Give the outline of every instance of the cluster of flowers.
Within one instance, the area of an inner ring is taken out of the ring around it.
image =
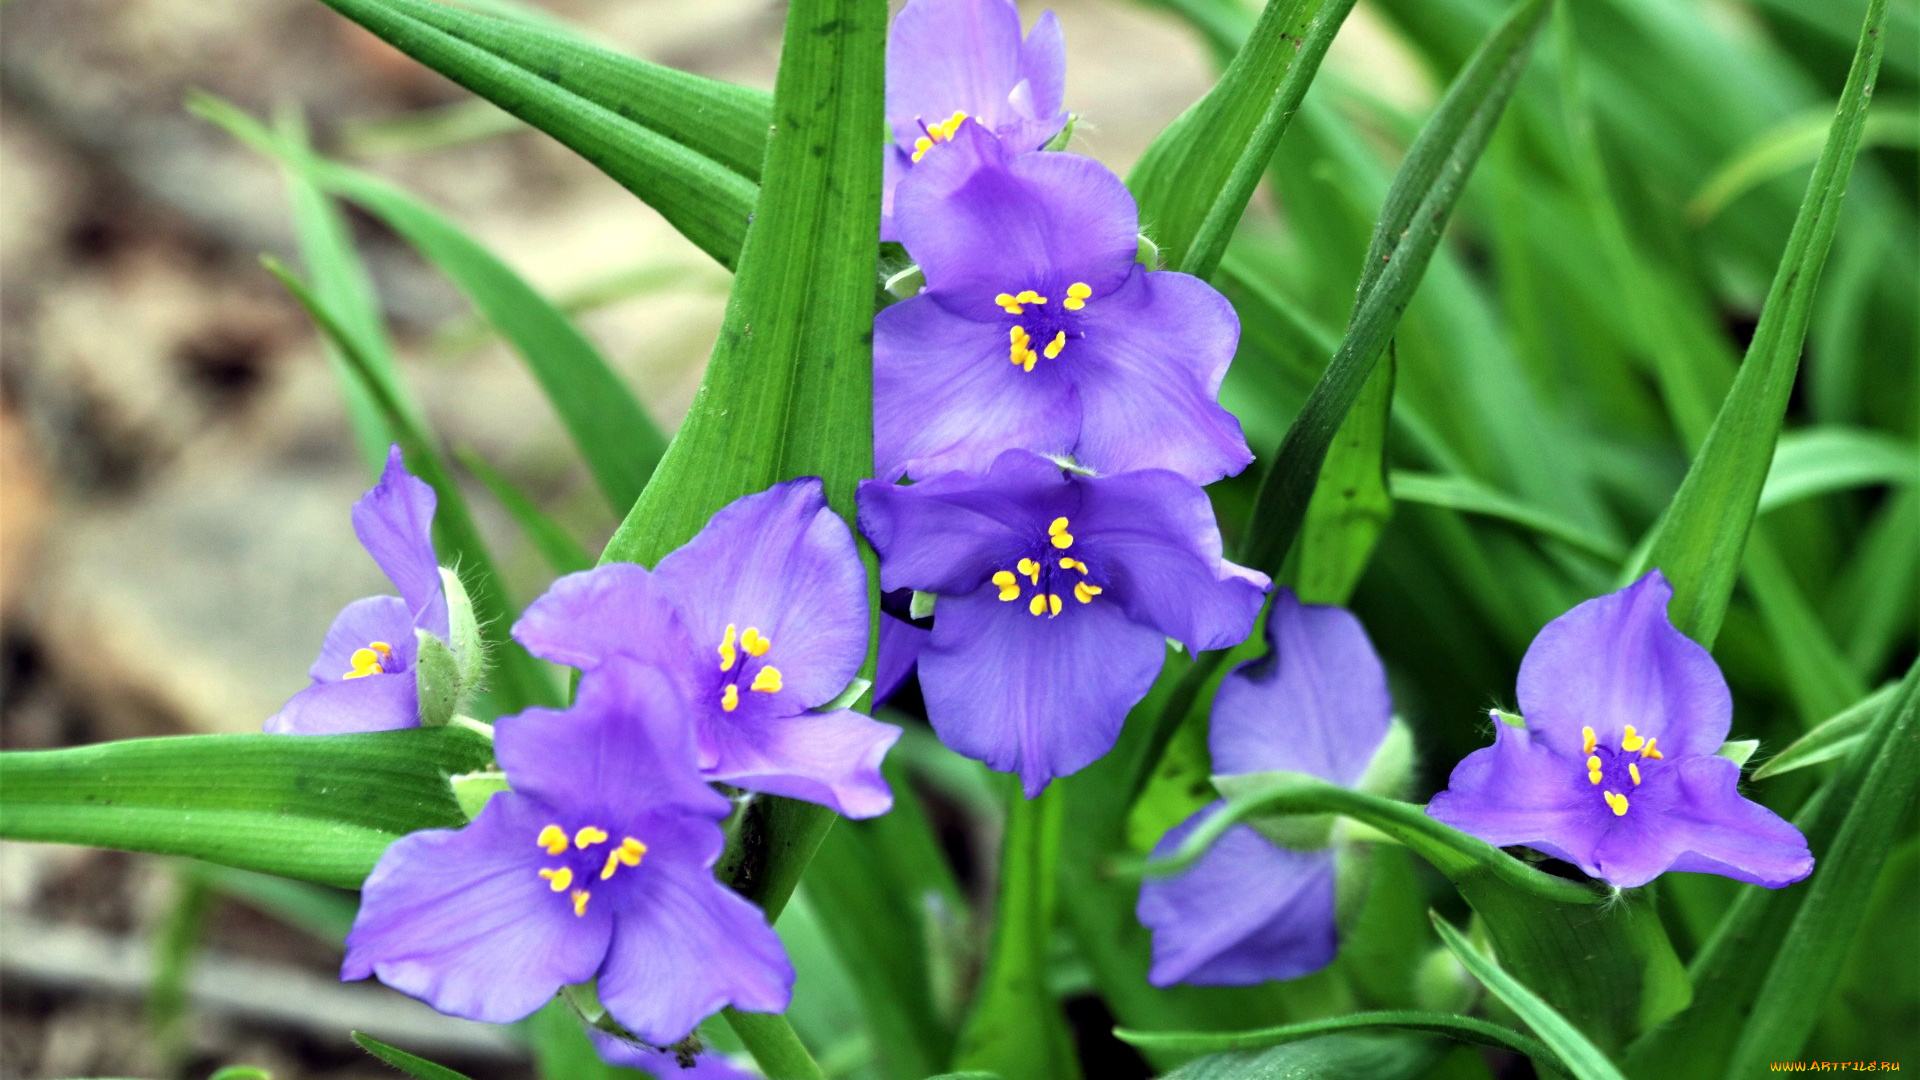
[[[1264,575],[1228,563],[1204,485],[1252,460],[1237,423],[1215,400],[1239,333],[1232,306],[1200,279],[1141,266],[1137,209],[1120,179],[1090,158],[1045,149],[1065,127],[1063,42],[1050,12],[1025,36],[1013,0],[910,0],[889,39],[884,233],[916,260],[926,287],[880,313],[875,324],[875,475],[858,490],[859,525],[879,554],[883,589],[938,598],[931,630],[891,615],[882,621],[880,695],[917,668],[930,723],[948,747],[1018,777],[1028,797],[1104,755],[1164,665],[1169,638],[1191,651],[1235,646],[1249,636],[1270,586]],[[764,914],[713,876],[732,802],[712,785],[808,800],[860,819],[892,807],[880,763],[900,731],[841,707],[868,649],[867,584],[851,530],[827,506],[819,480],[802,478],[738,500],[653,569],[614,563],[558,580],[511,629],[530,653],[581,672],[574,705],[502,717],[493,729],[500,775],[481,778],[492,794],[464,829],[419,831],[392,844],[366,882],[342,977],[374,976],[449,1013],[492,1023],[521,1020],[567,986],[592,982],[608,1015],[639,1043],[600,1039],[610,1060],[660,1070],[686,1063],[665,1052],[717,1009],[784,1010],[794,973]],[[1774,886],[1804,877],[1812,862],[1793,828],[1737,794],[1738,766],[1714,755],[1727,733],[1730,699],[1711,657],[1666,622],[1667,584],[1656,575],[1556,619],[1529,650],[1518,690],[1526,727],[1497,724],[1498,742],[1463,761],[1430,812],[1495,843],[1528,845],[1623,887],[1670,869],[1715,872]],[[379,484],[353,507],[355,531],[401,595],[352,602],[329,629],[308,686],[266,724],[272,733],[338,734],[457,722],[453,705],[478,682],[484,658],[460,579],[440,566],[430,538],[435,493],[405,470],[396,447]],[[1384,671],[1356,617],[1338,608],[1305,606],[1280,589],[1265,627],[1271,654],[1228,675],[1212,707],[1210,752],[1220,775],[1288,770],[1361,786],[1395,730]],[[1333,850],[1292,850],[1240,825],[1182,876],[1143,887],[1138,916],[1154,935],[1153,981],[1233,984],[1296,976],[1328,964],[1336,947]],[[688,1076],[744,1076],[726,1060],[703,1055]],[[1176,847],[1211,806],[1168,833],[1159,850]]]

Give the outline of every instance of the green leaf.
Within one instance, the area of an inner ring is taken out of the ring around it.
[[[399,1049],[358,1031],[350,1033],[354,1042],[364,1050],[401,1072],[418,1080],[470,1080],[465,1075]]]
[[[954,1057],[957,1066],[995,1072],[1007,1080],[1073,1080],[1082,1074],[1063,1013],[1048,984],[1049,948],[1055,912],[1064,800],[1054,788],[1029,801],[1009,782],[1009,812],[1003,837],[998,895],[994,913],[994,931],[985,976]]]
[[[9,839],[75,844],[195,857],[227,866],[356,888],[392,839],[420,828],[455,827],[466,823],[448,784],[449,775],[484,768],[493,758],[487,739],[457,728],[330,736],[244,735],[183,736],[129,740],[68,749],[0,754],[0,835]]]
[[[1390,346],[1386,363],[1369,378],[1329,448],[1302,523],[1295,580],[1297,594],[1303,603],[1343,605],[1347,603],[1392,515],[1392,497],[1387,487],[1386,446],[1395,379],[1395,360]]]
[[[1459,511],[1501,520],[1520,528],[1563,543],[1617,566],[1628,556],[1625,546],[1608,537],[1596,534],[1543,508],[1522,502],[1468,477],[1395,470],[1389,475],[1392,496],[1397,500]]]
[[[1882,712],[1893,702],[1899,684],[1888,684],[1818,725],[1768,760],[1751,774],[1751,780],[1759,781],[1848,755],[1856,748]]]
[[[1287,1044],[1262,1051],[1238,1052],[1202,1058],[1165,1075],[1165,1080],[1409,1080],[1424,1075],[1433,1065],[1438,1055],[1434,1040],[1424,1038],[1342,1033]]]
[[[556,576],[592,568],[593,559],[579,542],[553,519],[544,513],[521,491],[476,452],[466,447],[457,447],[454,453],[463,466],[485,486],[517,522]]]
[[[1621,1073],[1592,1042],[1541,998],[1472,945],[1460,932],[1436,913],[1431,913],[1432,924],[1445,945],[1471,974],[1529,1025],[1557,1055],[1564,1066],[1578,1080],[1625,1080]]]
[[[1810,428],[1781,435],[1759,498],[1758,512],[1762,514],[1797,501],[1846,489],[1874,485],[1920,486],[1920,451],[1910,442],[1888,434],[1861,429],[1835,426]]]
[[[1211,276],[1279,142],[1354,0],[1269,0],[1247,39],[1213,88],[1158,135],[1127,179],[1139,203],[1143,230],[1158,245],[1168,268],[1205,277]]]
[[[1531,41],[1547,9],[1546,0],[1522,0],[1491,33],[1447,93],[1411,147],[1389,191],[1361,271],[1357,299],[1346,337],[1284,438],[1260,486],[1240,563],[1276,573],[1302,524],[1319,473],[1335,435],[1370,376],[1435,251],[1451,212],[1515,85]]]
[[[660,212],[677,229],[727,267],[733,267],[752,213],[771,116],[765,94],[619,55],[539,27],[464,11],[425,0],[322,0],[331,7],[405,53],[562,142]]]
[[[825,1080],[820,1068],[814,1061],[783,1014],[749,1013],[729,1007],[722,1011],[728,1023],[769,1080]]]
[[[1645,565],[1660,567],[1674,584],[1673,623],[1683,632],[1709,647],[1715,639],[1731,596],[1798,368],[1814,296],[1840,214],[1840,206],[1859,146],[1866,109],[1882,51],[1886,0],[1873,0],[1826,145],[1822,150],[1744,360],[1706,438],[1655,531]]]
[[[1768,181],[1815,162],[1827,139],[1832,117],[1822,109],[1795,115],[1757,136],[1704,181],[1686,206],[1687,216],[1696,227],[1705,225],[1741,196]],[[1914,149],[1920,146],[1920,112],[1910,106],[1883,105],[1867,114],[1860,139],[1863,148],[1882,146]]]
[[[1116,1027],[1114,1034],[1120,1040],[1141,1049],[1202,1054],[1264,1049],[1351,1029],[1386,1028],[1436,1033],[1457,1041],[1510,1051],[1533,1059],[1540,1066],[1559,1068],[1558,1058],[1539,1041],[1505,1026],[1470,1017],[1434,1012],[1375,1010],[1245,1032],[1145,1032]]]

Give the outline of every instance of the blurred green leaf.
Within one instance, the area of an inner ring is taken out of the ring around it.
[[[1426,1073],[1438,1057],[1439,1042],[1429,1038],[1342,1033],[1286,1044],[1262,1051],[1244,1051],[1202,1058],[1165,1075],[1165,1080],[1387,1080],[1411,1080]]]
[[[1625,546],[1604,536],[1596,535],[1539,507],[1526,504],[1465,476],[1451,476],[1396,470],[1389,475],[1393,497],[1402,501],[1455,510],[1505,521],[1522,529],[1560,541],[1612,564],[1618,564],[1627,557]]]
[[[418,1080],[470,1080],[465,1075],[399,1049],[358,1031],[353,1031],[351,1035],[354,1042],[367,1052],[399,1071]]]
[[[1294,589],[1303,603],[1345,605],[1348,601],[1393,513],[1387,478],[1387,439],[1395,382],[1395,357],[1390,343],[1385,362],[1370,376],[1330,445],[1301,526]]]
[[[492,760],[491,745],[482,736],[457,728],[330,736],[240,735],[180,736],[129,740],[68,749],[0,753],[0,835],[9,839],[75,844],[196,857],[212,863],[346,887],[357,887],[391,840],[412,830],[465,825],[446,776],[482,768]]]
[[[1757,507],[1762,514],[1797,501],[1851,488],[1875,485],[1920,486],[1920,451],[1911,442],[1880,432],[1844,427],[1817,427],[1784,433],[1779,439]]]
[[[183,861],[172,867],[173,900],[154,938],[154,964],[145,1002],[150,1041],[167,1074],[179,1074],[189,1048],[189,1019],[188,986],[194,962],[200,950],[214,896],[209,877],[209,866]]]
[[[1688,218],[1697,226],[1705,225],[1741,196],[1764,182],[1815,162],[1827,140],[1832,117],[1826,110],[1814,110],[1792,117],[1754,139],[1702,184],[1685,208]],[[1920,110],[1884,103],[1867,114],[1861,136],[1862,149],[1877,147],[1920,148]]]
[[[1269,1048],[1350,1029],[1387,1028],[1435,1033],[1457,1041],[1500,1049],[1532,1058],[1539,1067],[1559,1068],[1558,1058],[1542,1043],[1522,1033],[1489,1021],[1443,1013],[1408,1011],[1381,1011],[1358,1013],[1246,1032],[1142,1032],[1117,1027],[1115,1037],[1135,1047],[1207,1054]]]
[[[1531,990],[1474,947],[1462,934],[1436,913],[1430,915],[1435,929],[1446,946],[1468,971],[1533,1029],[1557,1054],[1563,1066],[1578,1080],[1625,1080],[1621,1073],[1589,1039]]]
[[[583,546],[555,521],[544,513],[522,492],[471,448],[457,447],[455,453],[461,464],[485,486],[517,522],[555,575],[563,575],[590,568],[595,562]]]

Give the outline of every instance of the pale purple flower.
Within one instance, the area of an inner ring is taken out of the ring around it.
[[[1144,696],[1162,666],[1169,636],[1193,651],[1231,647],[1249,634],[1268,582],[1265,576],[1225,561],[1211,506],[1202,490],[1174,473],[1156,469],[1098,478],[1070,471],[1027,451],[1009,450],[985,474],[950,474],[909,486],[863,481],[859,494],[861,527],[880,555],[882,588],[913,588],[938,595],[931,635],[918,655],[919,678],[930,722],[946,745],[997,770],[1017,772],[1030,798],[1052,780],[1088,765],[1112,747],[1128,709]]]
[[[589,1033],[596,1050],[604,1061],[616,1066],[641,1070],[657,1080],[758,1080],[759,1075],[738,1064],[727,1055],[711,1049],[704,1050],[694,1057],[690,1065],[683,1066],[675,1054],[667,1050],[631,1043],[594,1029]]]
[[[294,695],[264,726],[268,733],[313,735],[391,730],[419,725],[419,705],[414,665],[419,629],[445,641],[449,636],[449,613],[430,531],[437,501],[432,487],[406,471],[398,445],[394,445],[378,484],[355,503],[350,514],[356,536],[401,595],[371,597],[353,601],[340,612],[325,636],[320,654],[310,669],[311,685]]]
[[[1656,569],[1621,591],[1582,603],[1548,624],[1533,641],[1522,662],[1516,690],[1525,728],[1495,722],[1495,744],[1465,757],[1427,809],[1433,817],[1497,845],[1524,845],[1568,862],[1619,888],[1641,886],[1668,870],[1710,873],[1777,888],[1807,877],[1814,864],[1804,838],[1790,823],[1738,793],[1739,765],[1717,754],[1730,730],[1731,698],[1722,674],[1708,651],[1673,627],[1666,613],[1673,589]]]
[[[719,824],[731,807],[699,774],[679,689],[657,668],[622,658],[604,663],[582,680],[576,705],[564,711],[535,708],[498,722],[495,750],[512,790],[494,795],[474,821],[462,829],[417,831],[392,843],[366,881],[342,970],[343,980],[372,976],[451,1015],[493,1023],[515,1022],[544,1005],[562,986],[597,979],[598,998],[621,1025],[652,1044],[669,1046],[722,1006],[772,1013],[787,1007],[794,974],[783,947],[757,907],[716,880],[711,870],[725,843]]]
[[[1138,223],[1135,202],[1119,178],[1093,159],[1065,153],[1010,154],[978,125],[964,124],[941,153],[926,157],[896,192],[901,239],[926,276],[924,292],[881,310],[875,321],[875,473],[882,480],[984,470],[1003,449],[1018,448],[1074,459],[1099,474],[1166,468],[1202,485],[1240,470],[1252,459],[1238,422],[1216,399],[1240,335],[1237,317],[1227,299],[1199,278],[1170,271],[1150,272],[1136,262]]]
[[[1339,607],[1301,605],[1289,589],[1276,592],[1265,629],[1270,653],[1235,669],[1223,682],[1213,703],[1208,743],[1216,776],[1289,770],[1350,787],[1359,783],[1389,732],[1392,709],[1384,669],[1357,617]],[[1283,849],[1244,823],[1228,830],[1185,873],[1144,883],[1136,910],[1139,921],[1153,932],[1150,980],[1155,984],[1242,985],[1301,976],[1323,968],[1335,958],[1338,936],[1335,914],[1335,851]],[[1225,805],[1216,801],[1171,830],[1154,849],[1155,857],[1171,856],[1198,825]]]
[[[1051,11],[1043,12],[1023,40],[1020,12],[1013,0],[909,0],[889,30],[886,64],[886,114],[894,143],[887,147],[884,168],[882,240],[897,240],[892,219],[893,195],[898,183],[918,162],[951,138],[962,123],[972,120],[1015,153],[1040,149],[1064,128],[1068,116],[1062,106],[1065,71],[1064,43],[1058,21]]]
[[[827,505],[820,480],[805,477],[738,500],[721,510],[691,542],[664,557],[652,572],[633,563],[612,563],[562,578],[528,608],[513,629],[513,637],[536,656],[589,671],[617,654],[641,657],[662,666],[682,683],[690,700],[700,767],[708,778],[751,790],[817,802],[855,819],[886,813],[892,796],[879,765],[900,731],[849,709],[818,710],[846,690],[866,658],[869,630],[867,579],[850,529]]]

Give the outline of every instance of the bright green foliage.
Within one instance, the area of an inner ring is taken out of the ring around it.
[[[1559,1056],[1562,1064],[1578,1080],[1626,1080],[1623,1076],[1589,1040],[1545,1001],[1473,946],[1459,931],[1435,914],[1432,921],[1446,946],[1474,976],[1527,1023]]]
[[[1266,1049],[1347,1030],[1381,1028],[1437,1033],[1459,1041],[1505,1050],[1532,1058],[1537,1065],[1553,1070],[1559,1065],[1556,1057],[1542,1044],[1527,1035],[1488,1021],[1453,1014],[1404,1011],[1358,1012],[1325,1020],[1303,1022],[1256,1031],[1229,1033],[1195,1032],[1151,1033],[1117,1029],[1115,1035],[1133,1046],[1204,1054]]]
[[[465,1075],[392,1046],[361,1032],[352,1032],[353,1041],[370,1054],[403,1073],[418,1080],[470,1080]]]

